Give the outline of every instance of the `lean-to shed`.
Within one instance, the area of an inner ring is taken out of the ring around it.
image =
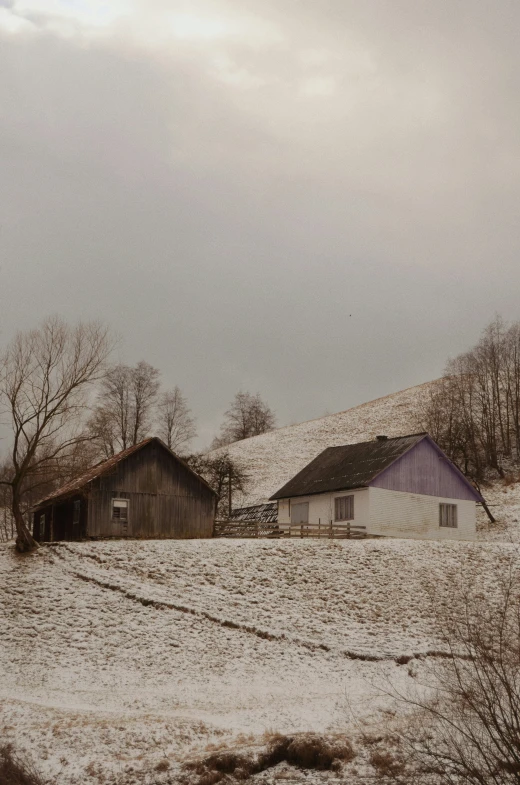
[[[38,541],[74,540],[86,537],[187,538],[212,538],[216,504],[216,493],[207,483],[179,458],[159,438],[149,438],[98,464],[43,499],[33,509],[33,533]]]

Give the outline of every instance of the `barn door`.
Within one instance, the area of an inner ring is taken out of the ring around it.
[[[296,524],[309,523],[309,502],[292,504],[291,505],[291,524]]]
[[[112,534],[118,536],[126,536],[128,532],[129,504],[129,500],[122,498],[113,498],[111,506],[111,524]]]
[[[81,506],[81,500],[78,499],[73,501],[72,522],[72,533],[71,535],[72,539],[76,540],[80,539],[80,528]]]

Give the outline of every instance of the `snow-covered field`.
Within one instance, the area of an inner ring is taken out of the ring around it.
[[[478,508],[477,524],[479,531],[479,540],[510,542],[516,543],[520,542],[520,482],[507,484],[499,480],[481,489],[493,515],[496,519],[496,523],[490,523],[483,510]]]
[[[250,482],[244,498],[235,500],[235,506],[263,503],[326,447],[371,440],[380,434],[391,436],[405,435],[421,430],[421,424],[417,414],[435,382],[428,382],[360,405],[348,410],[306,422],[277,429],[270,432],[235,443],[225,448],[245,469],[250,476]]]
[[[390,721],[388,697],[378,692],[389,680],[403,689],[439,648],[432,626],[425,580],[435,587],[437,600],[449,602],[452,585],[449,571],[478,565],[481,591],[490,592],[514,545],[503,543],[468,544],[401,541],[325,541],[210,540],[204,541],[120,541],[44,546],[34,557],[16,557],[11,546],[0,546],[0,676],[2,737],[28,753],[50,781],[64,785],[89,782],[145,783],[180,782],[183,762],[204,755],[215,746],[237,746],[260,742],[266,733],[308,731],[357,733],[360,727],[386,727]]]
[[[406,719],[387,694],[391,684],[401,691],[415,687],[441,649],[432,620],[431,601],[441,606],[451,603],[457,577],[469,570],[471,584],[489,598],[520,537],[520,484],[498,483],[482,490],[499,522],[491,526],[479,511],[479,543],[393,540],[335,541],[294,540],[112,541],[43,546],[34,556],[16,557],[12,545],[0,544],[0,743],[11,742],[31,759],[52,785],[83,785],[87,782],[126,785],[204,782],[184,768],[187,760],[199,760],[215,750],[257,749],[276,733],[342,733],[353,741],[357,754],[341,773],[302,773],[284,764],[254,777],[256,782],[305,782],[309,785],[348,781],[356,785],[379,778],[361,741],[367,732],[377,739]],[[334,415],[239,442],[230,449],[254,478],[246,503],[264,500],[326,446],[372,439],[379,433],[398,435],[417,430],[416,406],[428,392],[428,383]]]

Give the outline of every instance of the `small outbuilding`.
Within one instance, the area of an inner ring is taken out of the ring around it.
[[[213,534],[217,495],[211,487],[158,438],[149,438],[98,464],[43,499],[33,509],[33,534],[37,541],[78,540],[86,537],[187,538],[210,538]]]
[[[374,441],[327,448],[270,498],[278,502],[278,523],[281,529],[298,524],[330,525],[336,522],[348,522],[365,528],[368,535],[434,539],[474,539],[476,532],[476,504],[483,502],[483,498],[426,432],[394,438],[380,436]]]

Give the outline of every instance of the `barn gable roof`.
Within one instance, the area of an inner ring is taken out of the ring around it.
[[[98,478],[111,472],[117,465],[145,447],[154,442],[158,444],[176,461],[182,465],[199,479],[213,494],[217,495],[213,488],[199,475],[172,451],[157,437],[150,437],[138,443],[93,466],[82,474],[70,481],[40,500],[34,507],[34,509],[53,502],[60,498],[68,497],[83,490],[89,483]]]
[[[278,491],[270,497],[273,500],[360,488],[369,486],[372,481],[396,461],[423,440],[427,440],[441,453],[440,449],[426,432],[391,438],[381,437],[374,441],[327,448],[321,453]],[[471,490],[476,500],[481,500],[481,497],[460,471],[449,461],[451,467]]]

